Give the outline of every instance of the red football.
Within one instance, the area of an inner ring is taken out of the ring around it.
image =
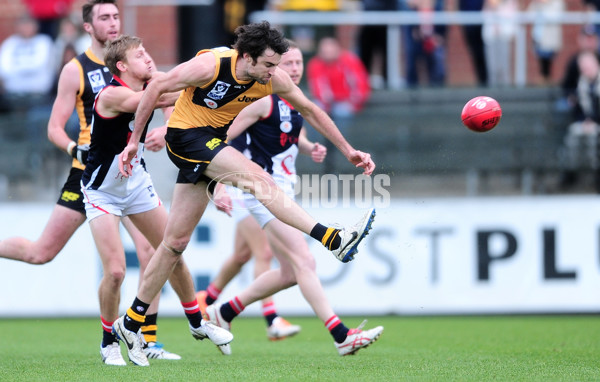
[[[463,108],[461,115],[461,118],[464,125],[471,130],[477,132],[485,132],[490,130],[498,124],[502,116],[502,111],[498,102],[493,98],[485,96],[478,96],[468,101]]]

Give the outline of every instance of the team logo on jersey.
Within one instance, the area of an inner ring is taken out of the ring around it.
[[[217,102],[211,99],[207,98],[205,98],[204,101],[207,106],[212,109],[216,109],[218,106]]]
[[[283,101],[279,99],[278,104],[279,112],[281,121],[291,121],[291,110],[289,106]]]
[[[217,81],[213,88],[212,89],[206,96],[214,100],[220,100],[224,97],[228,90],[231,85],[222,81]]]
[[[287,133],[291,132],[292,128],[292,123],[288,121],[282,121],[280,124],[280,130],[285,133]]]
[[[104,77],[100,69],[97,69],[86,73],[91,86],[94,93],[98,92],[106,86],[106,81],[105,83]]]

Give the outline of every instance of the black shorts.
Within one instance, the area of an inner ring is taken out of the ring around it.
[[[170,160],[176,165],[179,171],[176,183],[190,183],[194,184],[203,181],[210,185],[213,183],[211,179],[204,175],[205,170],[215,156],[224,148],[228,146],[226,142],[226,135],[219,130],[209,127],[200,127],[188,129],[168,128],[165,138],[167,145],[167,150]]]
[[[81,190],[81,181],[83,170],[72,167],[68,177],[61,191],[57,204],[79,212],[85,215],[85,207]]]

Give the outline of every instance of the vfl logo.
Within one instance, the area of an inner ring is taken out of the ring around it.
[[[215,85],[211,91],[206,96],[214,100],[220,100],[224,97],[228,90],[231,85],[222,81],[217,81]]]
[[[221,144],[222,140],[218,138],[214,138],[212,139],[206,143],[206,145],[210,150],[214,150],[215,148]]]
[[[61,196],[61,200],[68,202],[71,202],[76,201],[80,198],[79,194],[72,192],[68,191],[64,191]]]
[[[291,121],[291,110],[289,106],[283,101],[279,100],[278,103],[280,118],[281,121]]]
[[[193,172],[197,172],[200,168],[200,164],[196,164],[195,168],[194,168]]]
[[[100,91],[100,90],[106,86],[106,83],[100,69],[97,69],[86,73],[93,92],[96,93]]]

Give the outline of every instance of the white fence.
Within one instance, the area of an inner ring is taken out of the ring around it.
[[[411,200],[393,200],[388,208],[379,208],[372,232],[365,240],[354,262],[341,264],[315,240],[308,240],[317,262],[318,273],[334,309],[339,315],[431,314],[571,313],[575,312],[594,313],[600,311],[600,259],[599,254],[600,198],[592,195],[578,197],[438,198]],[[101,266],[87,223],[77,233],[55,260],[47,265],[36,266],[0,259],[0,316],[63,316],[98,315],[97,289],[101,274]],[[203,235],[195,235],[184,256],[194,277],[206,279],[213,278],[224,259],[232,252],[234,231],[229,217],[210,208],[201,222]],[[4,238],[13,235],[38,236],[52,209],[50,204],[0,204],[0,230]],[[286,315],[313,314],[296,286],[275,295],[275,302],[280,312]],[[308,208],[309,212],[321,222],[352,222],[361,215],[360,208]],[[129,267],[122,293],[120,312],[124,312],[134,298],[138,281],[138,269]],[[223,300],[227,301],[253,281],[251,264],[223,291]],[[161,302],[160,314],[181,316],[182,309],[174,292],[166,287]],[[250,305],[245,314],[260,315],[259,304]],[[131,243],[124,237],[127,249],[132,249]]]

